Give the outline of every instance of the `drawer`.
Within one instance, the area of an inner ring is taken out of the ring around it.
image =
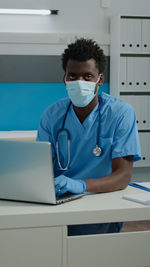
[[[146,232],[141,232],[119,233],[111,234],[91,235],[85,236],[67,237],[67,245],[68,255],[67,253],[68,261],[68,267],[110,267],[134,267],[149,266],[150,264],[149,241],[150,243],[150,231],[144,231]]]

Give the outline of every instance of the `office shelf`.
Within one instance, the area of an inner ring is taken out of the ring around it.
[[[110,58],[110,94],[120,98],[125,101],[132,105],[136,111],[137,123],[141,145],[142,156],[142,160],[134,164],[137,167],[150,167],[150,122],[150,76],[149,72],[150,68],[150,16],[146,16],[138,15],[140,16],[128,15],[119,15],[115,16],[111,19],[111,35]]]

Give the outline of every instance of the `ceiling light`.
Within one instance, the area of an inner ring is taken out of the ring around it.
[[[21,15],[56,15],[58,14],[58,10],[47,10],[31,9],[0,9],[0,14],[6,14]]]

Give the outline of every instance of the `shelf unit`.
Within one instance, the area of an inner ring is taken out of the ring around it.
[[[120,98],[133,106],[136,112],[138,130],[140,139],[142,156],[142,160],[134,164],[135,167],[150,167],[150,16],[141,16],[123,15],[114,16],[111,20],[111,34],[110,57],[110,94]]]

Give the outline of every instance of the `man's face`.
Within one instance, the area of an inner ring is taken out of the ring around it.
[[[86,61],[82,61],[80,62],[73,60],[69,59],[67,64],[66,73],[64,79],[64,81],[71,81],[80,80],[92,82],[96,82],[98,79],[99,77],[99,80],[97,84],[97,87],[103,83],[103,75],[100,76],[98,69],[96,65],[96,63],[94,59],[90,59]]]

